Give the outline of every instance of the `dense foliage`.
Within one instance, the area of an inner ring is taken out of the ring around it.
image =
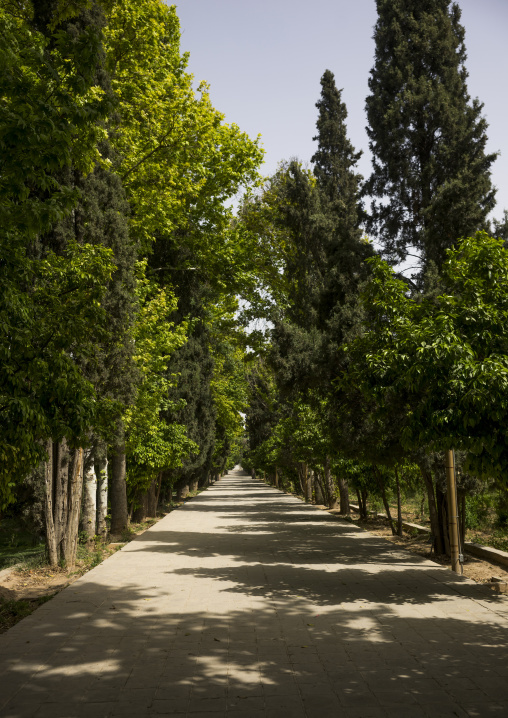
[[[505,435],[506,405],[508,276],[506,215],[485,234],[494,200],[482,105],[467,94],[464,34],[457,5],[447,0],[377,0],[376,55],[366,103],[374,170],[365,183],[357,169],[360,156],[348,138],[346,108],[332,72],[324,71],[318,102],[313,169],[305,169],[297,159],[282,162],[274,176],[260,180],[261,147],[212,107],[205,82],[196,89],[179,46],[180,30],[176,9],[158,0],[87,0],[14,3],[0,0],[0,319],[0,510],[15,503],[15,510],[39,512],[33,524],[45,531],[50,563],[74,562],[79,527],[89,540],[124,530],[130,520],[156,514],[158,501],[181,497],[216,479],[233,461],[310,500],[349,512],[351,490],[364,516],[368,496],[377,496],[390,516],[389,497],[406,487],[425,492],[437,551],[446,551],[443,451],[455,447],[462,472],[460,491],[471,494],[485,481],[503,485],[508,465]],[[409,280],[385,262],[403,259],[415,252],[421,270]],[[236,216],[229,200],[244,192]]]
[[[313,171],[304,171],[297,161],[282,165],[258,198],[247,197],[240,216],[246,227],[264,237],[279,238],[279,249],[274,254],[279,276],[268,292],[267,316],[272,322],[263,354],[251,371],[247,429],[250,445],[243,464],[307,498],[333,507],[339,498],[342,513],[349,513],[349,489],[355,490],[361,515],[365,515],[368,495],[381,500],[391,521],[389,498],[395,496],[399,504],[398,526],[392,520],[392,530],[400,532],[401,490],[425,491],[436,552],[448,550],[443,450],[457,449],[461,496],[478,491],[484,481],[502,482],[505,475],[505,382],[507,354],[504,321],[506,294],[505,222],[494,222],[498,241],[481,232],[495,200],[489,170],[496,156],[485,154],[486,127],[481,104],[467,95],[464,36],[458,5],[448,1],[377,0],[378,20],[375,30],[376,53],[367,102],[368,131],[373,155],[373,172],[364,185],[354,169],[359,157],[346,135],[347,112],[330,70],[322,76]],[[420,270],[408,280],[384,261],[405,259],[412,253]],[[371,231],[379,254],[362,232],[362,225]],[[373,199],[370,215],[361,202],[366,196]]]
[[[256,144],[212,107],[204,84],[195,91],[179,46],[179,24],[175,9],[157,0],[102,2],[46,3],[34,0],[20,10],[11,3],[0,3],[0,21],[2,26],[0,132],[2,155],[0,174],[2,325],[0,351],[2,364],[0,501],[3,508],[15,500],[22,484],[44,481],[46,532],[51,561],[73,562],[78,527],[70,521],[81,501],[80,486],[84,485],[83,528],[90,536],[101,532],[107,511],[107,459],[110,465],[110,505],[114,531],[126,526],[129,512],[142,509],[155,483],[163,493],[184,477],[206,482],[222,471],[242,428],[240,413],[245,403],[243,357],[245,342],[229,297],[251,291],[254,282],[245,270],[246,257],[258,251],[245,241],[237,246],[231,211],[224,202],[255,180],[262,153]]]

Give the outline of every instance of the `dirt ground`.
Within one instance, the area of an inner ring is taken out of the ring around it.
[[[75,567],[69,571],[61,568],[53,569],[48,567],[34,568],[13,567],[0,571],[0,599],[17,601],[24,600],[30,601],[59,591],[72,583],[91,568],[89,562],[78,560]],[[115,552],[121,544],[110,544],[103,548],[103,560]]]
[[[431,554],[429,540],[427,535],[419,535],[415,537],[405,532],[402,538],[396,536],[392,536],[391,531],[386,521],[380,518],[370,518],[366,521],[361,521],[353,516],[354,523],[376,535],[383,537],[402,548],[430,559],[441,565],[450,565],[446,558],[442,559]],[[463,574],[467,577],[479,583],[492,583],[493,578],[499,579],[503,582],[508,582],[508,569],[466,553],[464,557],[465,560]]]
[[[63,568],[52,569],[47,566],[29,568],[22,565],[14,566],[0,571],[0,626],[1,633],[38,606],[40,601],[46,597],[50,597],[72,583],[98,563],[93,562],[93,550],[83,559],[78,558],[75,567],[69,571]],[[100,556],[97,562],[102,562],[133,538],[142,533],[163,516],[157,518],[149,519],[140,524],[131,524],[127,535],[118,536],[110,535],[108,544],[100,546]],[[23,614],[18,617],[11,615],[6,618],[2,613],[2,604],[23,601],[31,604],[31,610],[27,607]]]

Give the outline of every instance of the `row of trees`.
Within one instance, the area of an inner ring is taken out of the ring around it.
[[[133,513],[138,520],[153,510],[159,496],[176,488],[181,494],[216,477],[224,468],[232,445],[242,428],[240,412],[246,401],[244,333],[236,318],[238,296],[249,297],[256,284],[251,262],[261,249],[241,238],[224,203],[256,178],[262,155],[260,147],[212,107],[205,83],[195,89],[179,47],[180,32],[176,11],[159,0],[34,0],[22,3],[0,0],[0,144],[2,151],[0,170],[0,509],[14,502],[30,488],[33,505],[38,494],[51,564],[74,564],[79,526],[91,537],[104,534],[108,509],[113,533],[120,533]]]
[[[204,83],[195,90],[180,49],[177,13],[159,0],[34,0],[21,4],[0,0],[1,31],[0,176],[0,506],[26,498],[40,509],[51,563],[74,563],[79,527],[90,537],[106,533],[108,510],[113,533],[153,512],[159,498],[176,490],[180,496],[217,476],[238,444],[244,410],[249,443],[243,465],[266,471],[276,481],[290,481],[305,495],[348,510],[351,486],[364,513],[368,491],[377,491],[388,509],[388,488],[419,480],[426,488],[436,550],[446,551],[443,449],[457,448],[465,492],[487,475],[502,483],[506,467],[503,426],[506,409],[506,252],[503,242],[484,233],[494,199],[482,106],[467,94],[464,36],[457,5],[446,0],[378,0],[375,64],[371,74],[367,112],[374,169],[366,183],[357,171],[358,153],[347,138],[347,112],[331,71],[322,75],[312,172],[293,159],[259,186],[257,170],[262,158],[260,147],[212,107]],[[380,254],[392,263],[414,257],[417,267],[410,279],[393,271]],[[254,317],[270,321],[268,336],[241,328]],[[236,218],[225,204],[244,187],[246,191]],[[506,239],[506,217],[489,232]]]
[[[288,482],[305,495],[349,511],[349,486],[354,488],[363,514],[368,491],[378,493],[389,515],[388,491],[393,486],[400,500],[401,482],[425,485],[436,552],[448,550],[443,452],[455,447],[461,471],[461,491],[471,490],[487,475],[502,484],[508,468],[505,457],[508,292],[505,220],[493,226],[498,239],[489,236],[487,217],[495,202],[489,171],[496,155],[486,153],[486,124],[480,103],[467,95],[464,35],[458,6],[448,0],[406,1],[378,0],[375,63],[370,75],[367,113],[374,172],[365,183],[356,168],[359,156],[347,138],[345,106],[330,70],[322,75],[312,172],[296,161],[283,164],[259,193],[247,194],[240,213],[243,232],[255,234],[272,247],[277,275],[259,301],[272,325],[265,350],[250,374],[250,402],[247,417],[249,448],[243,465],[266,472],[275,483]],[[413,273],[408,278],[390,266],[413,257]]]

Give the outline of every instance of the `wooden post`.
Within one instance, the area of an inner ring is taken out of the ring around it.
[[[449,532],[451,563],[452,570],[457,573],[461,573],[461,569],[459,551],[458,518],[456,491],[455,463],[453,450],[447,450],[445,454],[447,485],[448,520]]]
[[[395,465],[394,470],[396,481],[397,503],[397,535],[401,537],[403,536],[402,525],[402,518],[401,495],[401,491],[398,470]]]

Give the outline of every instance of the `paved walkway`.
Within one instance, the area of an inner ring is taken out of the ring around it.
[[[423,559],[401,551],[392,544],[235,471],[167,517],[0,637],[0,717],[5,718],[102,718],[113,716],[140,718],[161,715],[244,718],[347,718],[443,716],[508,716],[508,612],[506,598],[490,596],[485,590]]]

